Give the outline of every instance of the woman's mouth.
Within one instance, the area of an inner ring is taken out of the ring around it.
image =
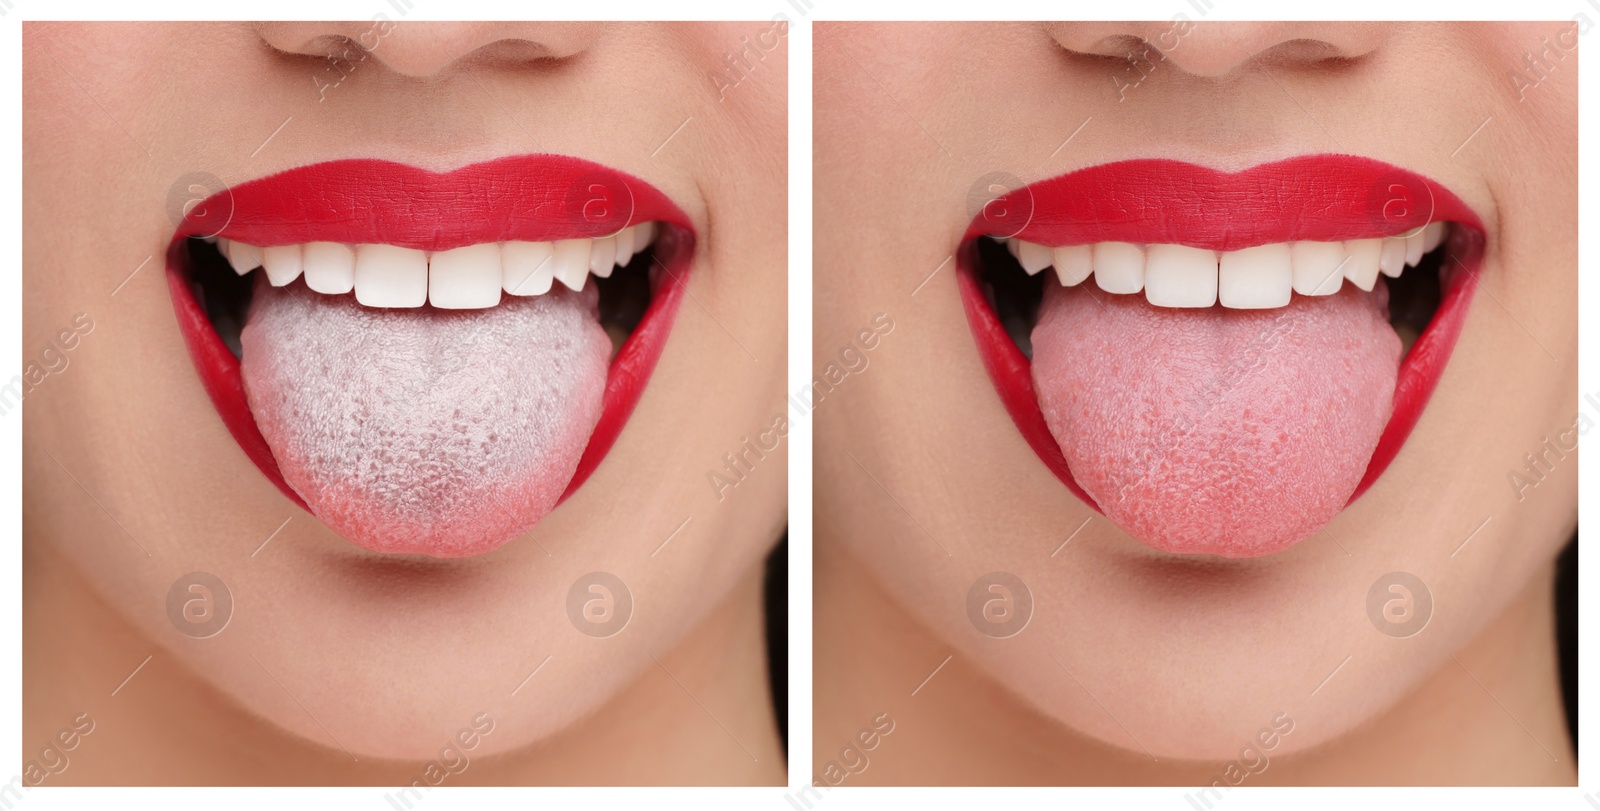
[[[526,532],[583,483],[609,450],[641,395],[668,334],[692,264],[696,236],[687,215],[655,187],[624,173],[568,156],[512,156],[441,173],[380,160],[342,160],[301,167],[219,192],[188,211],[168,250],[168,280],[180,328],[199,375],[220,416],[247,455],[284,494],[350,541],[376,552],[456,557],[485,553]]]
[[[1246,557],[1273,554],[1317,533],[1382,474],[1415,425],[1448,360],[1469,306],[1486,236],[1479,217],[1453,193],[1429,179],[1377,160],[1314,154],[1229,173],[1173,160],[1135,160],[1096,166],[1006,192],[986,205],[969,226],[958,254],[958,285],[985,366],[1018,430],[1067,488],[1134,537],[1166,552]]]

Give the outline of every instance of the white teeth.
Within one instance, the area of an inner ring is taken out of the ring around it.
[[[1218,259],[1215,251],[1171,244],[1154,244],[1147,249],[1144,273],[1144,290],[1147,301],[1156,306],[1182,308],[1201,308],[1215,305],[1218,295]]]
[[[589,275],[608,279],[616,267],[628,265],[636,254],[649,248],[659,231],[654,221],[634,224],[609,237],[538,242],[481,243],[433,253],[381,244],[351,244],[323,241],[263,248],[223,238],[214,239],[217,250],[241,276],[261,266],[273,287],[284,287],[304,275],[307,288],[327,296],[354,293],[361,304],[374,307],[419,307],[426,303],[445,309],[477,309],[497,306],[503,293],[524,296],[547,294],[557,278],[571,290],[581,291]],[[1048,266],[1051,249],[1042,248]]]
[[[1106,292],[1116,294],[1131,294],[1140,292],[1144,284],[1145,254],[1143,249],[1134,244],[1122,242],[1103,242],[1092,245],[1092,265],[1097,285]]]
[[[1030,276],[1054,265],[1061,286],[1076,286],[1093,274],[1097,286],[1110,294],[1135,294],[1142,291],[1151,305],[1175,308],[1204,308],[1216,304],[1235,309],[1270,309],[1289,305],[1293,295],[1324,296],[1336,294],[1346,280],[1363,291],[1373,291],[1379,274],[1396,277],[1446,240],[1450,230],[1445,222],[1433,222],[1409,234],[1334,242],[1302,241],[1260,245],[1223,253],[1175,244],[1141,245],[1123,242],[1106,242],[1052,247],[1008,237],[991,237],[1002,243]]]
[[[1342,242],[1322,242],[1302,241],[1291,244],[1291,257],[1294,291],[1302,295],[1333,295],[1342,287],[1344,266],[1347,256]]]
[[[1029,242],[1018,242],[1017,258],[1024,271],[1030,275],[1036,275],[1045,268],[1050,266],[1052,262],[1052,252],[1049,247]]]
[[[1410,266],[1416,266],[1420,261],[1424,253],[1425,228],[1420,228],[1415,230],[1405,238],[1406,248],[1405,265]]]
[[[586,239],[571,239],[554,242],[553,271],[555,278],[574,291],[581,291],[588,276],[592,240]]]
[[[420,307],[426,302],[428,291],[428,271],[427,256],[423,251],[382,244],[362,244],[355,251],[354,287],[357,301],[365,306],[400,308]]]
[[[229,261],[232,268],[241,276],[262,265],[262,248],[255,246],[223,239],[219,239],[217,243],[219,249]]]
[[[428,301],[435,307],[447,309],[475,309],[493,307],[500,302],[503,281],[501,245],[493,243],[484,243],[433,253],[428,266]]]
[[[1290,245],[1286,243],[1276,243],[1222,253],[1220,259],[1218,291],[1220,303],[1225,307],[1243,309],[1264,309],[1286,306],[1291,299],[1293,276]]]
[[[616,250],[615,263],[619,266],[627,266],[633,254],[634,236],[637,232],[637,226],[630,226],[621,230],[616,236]]]
[[[266,247],[262,249],[262,265],[272,286],[283,287],[299,277],[303,269],[302,245],[291,245]]]
[[[1349,257],[1344,270],[1344,277],[1363,291],[1370,291],[1374,288],[1380,268],[1380,258],[1385,240],[1380,238],[1371,238],[1346,241],[1345,246]]]
[[[612,236],[593,240],[589,261],[589,271],[600,278],[606,278],[610,276],[616,260],[616,238]]]
[[[502,245],[502,282],[505,292],[514,295],[524,296],[543,295],[550,290],[553,280],[553,242],[507,242]]]
[[[1446,234],[1446,223],[1440,221],[1431,222],[1425,227],[1423,235],[1424,239],[1423,244],[1424,253],[1430,252],[1442,244]]]
[[[341,295],[351,292],[354,287],[354,251],[343,243],[323,242],[312,242],[304,245],[303,258],[304,274],[307,287],[316,292],[331,295]]]
[[[1388,238],[1383,240],[1380,255],[1380,269],[1384,275],[1393,278],[1399,276],[1404,269],[1407,249],[1405,239]]]
[[[1056,247],[1052,251],[1052,261],[1056,269],[1058,278],[1062,285],[1069,286],[1079,284],[1089,276],[1093,269],[1090,245]]]

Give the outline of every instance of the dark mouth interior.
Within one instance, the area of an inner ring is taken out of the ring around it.
[[[1025,356],[1032,358],[1031,333],[1037,321],[1045,284],[1059,284],[1051,267],[1030,276],[999,240],[979,236],[976,240],[979,279],[987,299],[998,320]],[[1398,278],[1380,277],[1389,289],[1389,320],[1407,352],[1432,320],[1438,309],[1442,297],[1441,276],[1449,243],[1448,239],[1423,256],[1416,266],[1406,268]],[[1094,285],[1092,277],[1079,284]],[[1096,289],[1095,295],[1112,295]]]
[[[203,307],[215,331],[236,357],[242,357],[240,335],[246,320],[253,292],[253,277],[260,268],[240,277],[213,243],[194,237],[185,240],[189,255],[191,272],[191,289]],[[609,278],[590,276],[586,283],[595,285],[598,291],[598,310],[600,323],[613,343],[613,358],[642,319],[651,301],[661,268],[655,253],[659,240],[633,256],[628,264],[616,267]],[[304,285],[303,275],[290,284]],[[554,281],[552,290],[562,286],[561,281]],[[425,303],[423,310],[436,309]]]

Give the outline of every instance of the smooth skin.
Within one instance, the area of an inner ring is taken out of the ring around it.
[[[761,580],[764,560],[785,526],[786,451],[780,447],[720,499],[705,475],[784,411],[786,172],[786,30],[771,23],[664,24],[398,23],[372,36],[372,24],[28,24],[24,33],[24,344],[34,361],[81,311],[94,325],[24,402],[24,753],[33,760],[81,712],[95,723],[45,784],[410,784],[482,713],[494,722],[446,784],[781,784],[786,773],[767,679]],[[701,238],[688,293],[653,378],[615,447],[584,486],[526,536],[480,558],[381,557],[348,543],[287,501],[242,453],[207,399],[177,330],[160,258],[173,232],[167,192],[186,172],[205,171],[234,183],[321,160],[372,156],[440,170],[528,151],[570,154],[628,171],[660,187],[689,213]],[[166,613],[168,587],[192,570],[221,577],[237,601],[229,626],[209,640],[180,635]],[[636,608],[622,632],[600,640],[580,633],[566,615],[568,587],[587,572],[608,571],[626,582]],[[731,74],[729,54],[750,67]]]
[[[816,780],[837,762],[845,784],[1209,784],[1229,777],[1229,762],[1250,766],[1242,784],[1576,784],[1576,768],[1559,695],[1551,594],[1553,559],[1576,531],[1577,456],[1568,450],[1520,492],[1509,480],[1549,436],[1572,448],[1577,405],[1577,60],[1573,24],[1445,24],[1201,23],[1188,28],[1166,23],[817,23],[815,67],[816,358],[820,370],[880,311],[898,328],[819,410],[815,456]],[[1143,546],[1070,495],[1020,437],[983,370],[947,262],[974,214],[968,192],[997,170],[1031,181],[1118,159],[1171,157],[1231,170],[1321,151],[1368,155],[1440,180],[1481,213],[1490,239],[1477,293],[1453,358],[1416,430],[1382,478],[1322,533],[1278,555],[1244,560],[1172,556]],[[1006,640],[984,635],[968,616],[968,589],[994,570],[1020,577],[1036,601],[1027,627]],[[1377,631],[1365,603],[1379,577],[1399,570],[1422,579],[1435,603],[1424,631],[1403,640]],[[864,765],[845,748],[881,712],[897,722]],[[1550,65],[1534,73],[1523,60],[1532,52]]]

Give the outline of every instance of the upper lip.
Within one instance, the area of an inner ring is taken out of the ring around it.
[[[439,172],[387,160],[365,159],[336,160],[296,168],[219,191],[191,210],[175,236],[220,236],[261,247],[319,241],[386,244],[426,251],[440,251],[476,244],[514,240],[539,241],[608,236],[635,222],[659,221],[693,231],[689,217],[658,188],[629,174],[578,158],[558,155],[518,155]]]
[[[1101,164],[1007,191],[977,211],[963,239],[995,234],[1055,246],[1111,241],[1184,245],[1221,251],[1299,240],[1333,241],[1394,235],[1438,220],[1458,222],[1480,232],[1484,229],[1478,215],[1448,188],[1419,174],[1367,157],[1328,154],[1300,156],[1230,172],[1170,159],[1140,159]]]

